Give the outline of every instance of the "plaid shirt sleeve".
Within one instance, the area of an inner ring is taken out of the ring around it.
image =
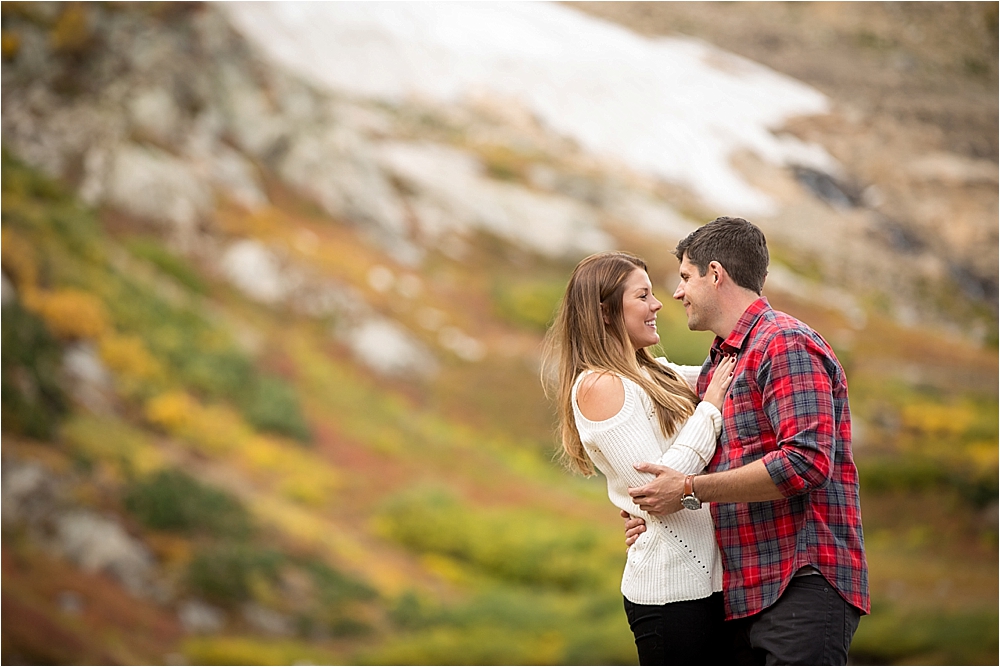
[[[798,332],[785,331],[771,339],[765,357],[769,360],[758,369],[757,382],[762,391],[762,408],[775,433],[777,448],[764,456],[763,461],[772,479],[785,497],[792,497],[825,487],[830,481],[836,441],[833,398],[830,377],[812,340]]]

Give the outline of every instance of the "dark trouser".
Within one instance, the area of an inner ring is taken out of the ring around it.
[[[637,646],[640,665],[723,665],[724,656],[718,650],[725,645],[723,632],[724,606],[722,594],[716,593],[709,597],[697,600],[675,602],[662,605],[639,605],[624,599],[625,610]]]
[[[848,650],[860,619],[860,612],[844,600],[836,590],[819,574],[794,578],[776,603],[754,616],[730,621],[725,624],[732,651],[731,664],[746,665],[846,665]]]

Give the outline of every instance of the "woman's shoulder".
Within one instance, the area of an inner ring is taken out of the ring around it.
[[[581,415],[589,421],[598,422],[607,420],[621,413],[626,404],[631,402],[629,397],[634,391],[635,382],[610,370],[593,370],[583,372],[577,380],[575,391],[575,401]]]

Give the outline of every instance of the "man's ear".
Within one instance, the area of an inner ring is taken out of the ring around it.
[[[718,285],[721,279],[726,276],[724,267],[718,262],[713,260],[708,264],[708,273],[711,278],[714,285]]]

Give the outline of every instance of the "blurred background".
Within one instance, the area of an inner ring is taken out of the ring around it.
[[[773,305],[807,321],[832,343],[848,373],[873,605],[853,641],[852,664],[996,664],[998,657],[998,3],[2,3],[2,661],[6,664],[636,664],[618,587],[625,554],[621,524],[601,478],[577,478],[554,463],[553,413],[538,382],[540,342],[573,265],[590,252],[620,247],[643,256],[664,302],[675,288],[677,240],[719,214],[749,217],[767,233],[773,263],[765,292]],[[682,309],[668,302],[658,317],[663,353],[678,363],[701,364],[711,336],[687,331]]]

